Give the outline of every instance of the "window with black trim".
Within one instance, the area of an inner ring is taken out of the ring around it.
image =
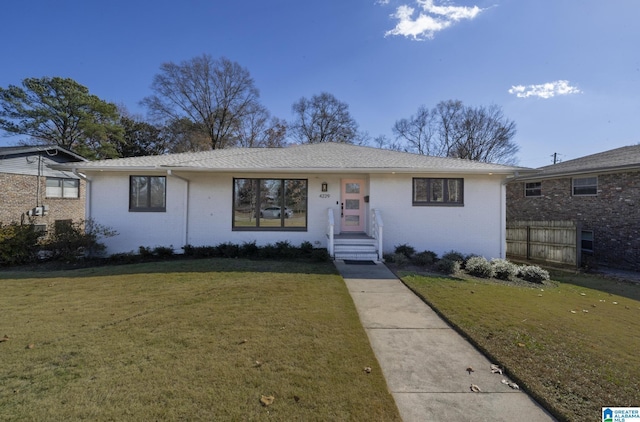
[[[529,183],[525,183],[525,196],[528,197],[536,197],[541,196],[541,182],[531,182]]]
[[[433,205],[456,206],[461,206],[464,204],[463,199],[463,187],[464,183],[462,178],[413,178],[413,205]]]
[[[79,179],[63,178],[58,178],[46,177],[46,198],[79,198]]]
[[[307,227],[307,179],[270,179],[248,178],[233,178],[233,213],[232,226],[234,230],[278,230],[305,231]]]
[[[162,176],[130,176],[129,211],[136,212],[166,212],[166,177]]]
[[[582,178],[572,178],[572,193],[574,196],[589,195],[597,195],[597,177],[586,177]]]

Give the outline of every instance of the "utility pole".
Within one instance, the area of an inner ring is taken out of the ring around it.
[[[557,162],[557,153],[554,152],[553,157],[553,164],[556,164]]]

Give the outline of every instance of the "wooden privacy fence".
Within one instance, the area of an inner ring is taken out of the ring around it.
[[[507,255],[514,258],[550,262],[577,266],[581,266],[581,231],[579,225],[573,221],[507,221],[506,233]]]

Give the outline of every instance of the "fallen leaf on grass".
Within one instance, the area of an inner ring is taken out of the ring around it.
[[[241,345],[247,342],[248,340],[246,339],[244,339],[242,340],[236,344]]]
[[[36,346],[32,343],[30,345],[29,343],[26,347],[26,349],[32,349]]]
[[[367,366],[363,368],[364,372],[368,374],[371,373],[372,369],[371,367]]]
[[[574,314],[577,312],[574,310],[569,311]]]
[[[5,342],[9,340],[9,337],[6,335],[4,335],[4,337],[0,339],[0,342]]]
[[[527,346],[523,343],[519,342],[518,344],[517,342],[517,346],[519,347],[523,347]]]
[[[502,369],[497,365],[493,364],[491,364],[491,372],[495,374],[496,373],[502,375],[503,373]]]
[[[295,395],[293,397],[295,401],[295,402],[299,402],[300,398],[299,396]]]
[[[275,398],[274,396],[269,396],[261,395],[260,401],[263,406],[268,406],[272,404],[274,402]]]

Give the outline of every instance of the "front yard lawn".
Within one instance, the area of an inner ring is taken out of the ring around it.
[[[344,283],[331,263],[310,264],[305,263],[202,259],[46,272],[0,271],[0,363],[0,412],[4,420],[53,420],[359,420],[394,421],[401,420]],[[362,370],[367,366],[374,368],[369,375]]]
[[[513,284],[472,278],[460,279],[410,274],[404,273],[402,280],[497,363],[501,364],[515,380],[559,418],[574,421],[600,420],[602,406],[640,406],[640,392],[638,385],[640,372],[640,286],[595,276],[558,273],[552,274],[552,281],[542,285]]]

